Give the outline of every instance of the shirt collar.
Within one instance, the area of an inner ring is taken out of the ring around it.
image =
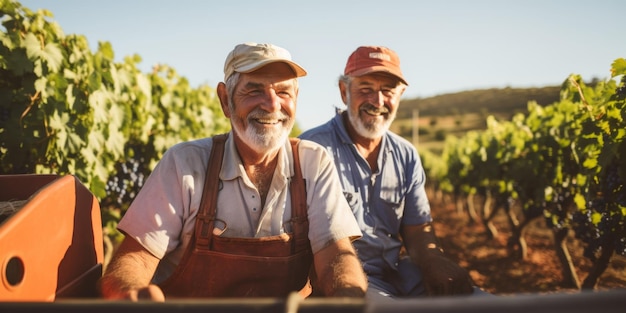
[[[352,140],[349,136],[346,125],[344,123],[344,117],[345,115],[347,119],[347,113],[348,112],[344,111],[342,113],[336,114],[332,121],[333,127],[338,130],[339,136],[343,144],[353,144]]]

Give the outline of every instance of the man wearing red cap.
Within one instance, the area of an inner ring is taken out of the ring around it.
[[[227,57],[224,68],[225,80],[217,85],[217,92],[224,114],[230,119],[232,130],[227,134],[177,144],[166,152],[125,214],[118,227],[126,236],[99,283],[103,296],[110,299],[132,299],[146,298],[163,302],[164,298],[249,297],[283,297],[295,292],[306,297],[312,292],[308,274],[314,269],[318,292],[327,296],[364,296],[367,282],[351,242],[362,235],[341,190],[341,186],[332,161],[322,147],[312,142],[287,138],[293,126],[298,92],[297,78],[306,75],[306,71],[292,60],[288,50],[269,44],[246,43],[237,45]]]
[[[369,281],[367,296],[373,299],[385,299],[425,295],[450,295],[471,294],[475,288],[467,271],[446,257],[437,242],[432,225],[429,202],[424,189],[425,175],[418,153],[413,145],[388,129],[395,117],[401,97],[408,84],[401,71],[399,58],[395,52],[385,47],[373,46],[361,46],[349,56],[344,73],[339,80],[339,87],[342,99],[347,108],[325,124],[304,132],[299,138],[315,141],[325,147],[333,158],[339,173],[343,191],[361,228],[363,237],[354,243]],[[407,251],[406,256],[401,255],[402,247]]]

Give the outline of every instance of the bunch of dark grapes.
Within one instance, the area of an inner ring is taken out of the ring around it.
[[[604,178],[602,182],[602,191],[606,198],[613,202],[617,203],[618,205],[625,206],[626,204],[626,191],[624,185],[624,179],[620,177],[619,170],[619,164],[615,158],[611,163],[606,166],[604,173]]]
[[[601,212],[606,211],[606,201],[600,197],[588,202],[587,209],[583,211],[577,211],[572,215],[573,228],[576,238],[577,238],[585,243],[585,247],[583,253],[584,256],[592,261],[596,261],[596,255],[602,246],[602,240],[603,234],[599,225],[594,225],[593,220],[593,214],[596,212]]]
[[[142,158],[139,159],[131,158],[122,163],[117,163],[115,175],[111,176],[106,186],[107,198],[106,203],[112,205],[122,208],[127,208],[143,185],[146,176],[143,165],[145,160]]]
[[[608,168],[607,166],[606,180],[604,184],[607,195],[611,200],[612,211],[611,224],[612,229],[615,239],[615,252],[623,256],[626,256],[626,217],[624,213],[624,208],[626,208],[626,192],[625,179],[619,175],[619,166],[616,158]]]
[[[578,238],[587,244],[583,255],[593,261],[595,260],[597,252],[604,247],[614,247],[616,253],[626,256],[626,217],[623,213],[623,208],[626,207],[626,191],[624,187],[624,181],[619,174],[619,164],[616,159],[607,165],[603,172],[602,178],[600,182],[600,193],[593,199],[588,202],[586,210],[576,212],[573,217],[574,229],[577,238]],[[594,215],[598,216],[599,213],[599,220],[596,216],[594,223]]]
[[[568,227],[568,221],[570,217],[569,209],[570,205],[569,204],[573,202],[573,196],[570,191],[565,189],[566,190],[557,190],[556,195],[551,202],[547,203],[546,209],[548,208],[549,215],[546,215],[545,219],[548,226],[556,230],[559,230]]]
[[[587,209],[583,211],[577,211],[573,214],[572,219],[574,225],[573,228],[576,237],[585,243],[585,249],[582,254],[591,261],[595,261],[598,251],[603,247],[607,246],[608,240],[611,240],[616,220],[611,218],[610,205],[603,197],[597,197],[587,203]],[[596,223],[593,222],[595,214],[600,214],[600,220]]]

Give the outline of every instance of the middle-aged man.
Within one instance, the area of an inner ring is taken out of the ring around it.
[[[431,221],[430,206],[424,189],[425,175],[417,149],[406,140],[388,130],[395,117],[401,97],[408,84],[401,71],[399,58],[395,52],[385,47],[377,46],[361,46],[349,56],[344,73],[339,80],[340,95],[347,108],[325,124],[304,132],[300,137],[320,143],[332,156],[339,173],[343,191],[362,230],[364,236],[353,243],[369,280],[367,296],[376,300],[424,295],[452,295],[478,293],[486,294],[473,286],[472,280],[467,271],[446,257],[438,244]]]
[[[351,242],[362,235],[342,192],[338,176],[331,159],[323,148],[312,142],[288,138],[294,122],[298,91],[297,78],[306,75],[306,71],[292,60],[288,51],[272,44],[247,43],[238,45],[227,56],[224,68],[224,82],[218,83],[217,92],[224,114],[230,119],[232,130],[228,134],[177,144],[166,152],[118,225],[125,237],[100,282],[101,294],[108,299],[137,299],[146,298],[158,301],[179,297],[281,297],[297,291],[304,296],[310,295],[309,273],[314,272],[316,293],[328,296],[365,296],[367,281]]]

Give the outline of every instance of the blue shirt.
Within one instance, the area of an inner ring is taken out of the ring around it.
[[[307,131],[300,135],[301,138],[314,141],[325,147],[332,157],[339,174],[344,194],[349,203],[363,234],[362,238],[353,243],[364,266],[365,274],[382,277],[398,270],[399,256],[401,247],[400,232],[400,225],[417,225],[431,222],[430,206],[425,191],[425,174],[418,152],[410,142],[389,131],[383,136],[377,161],[378,171],[373,173],[366,160],[359,154],[344,125],[343,114],[338,114],[327,123]]]

